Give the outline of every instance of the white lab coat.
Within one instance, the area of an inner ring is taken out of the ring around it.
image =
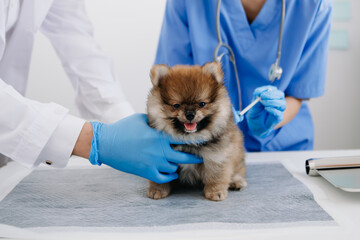
[[[133,113],[133,109],[126,100],[114,73],[111,60],[102,53],[98,45],[93,38],[92,27],[86,14],[83,0],[23,0],[17,23],[9,32],[5,33],[5,17],[0,14],[0,153],[31,168],[45,161],[56,167],[64,167],[67,163],[85,120],[68,115],[68,109],[54,103],[40,103],[23,97],[27,84],[34,34],[40,30],[50,40],[60,59],[67,74],[71,80],[76,92],[75,102],[82,117],[88,119],[113,122]],[[0,0],[0,13],[4,11],[4,3]],[[44,68],[46,68],[46,59],[44,59]]]

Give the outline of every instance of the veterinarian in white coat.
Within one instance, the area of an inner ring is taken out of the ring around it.
[[[80,113],[83,118],[109,122],[114,122],[133,113],[132,107],[126,100],[114,73],[111,60],[103,54],[93,37],[92,28],[85,11],[84,0],[1,0],[0,5],[0,144],[0,162],[5,162],[7,157],[19,162],[30,168],[45,162],[55,167],[65,167],[77,141],[85,123],[83,119],[69,115],[68,109],[54,103],[40,103],[23,97],[26,87],[34,38],[34,34],[40,31],[50,40],[67,74],[71,80],[76,92],[76,104]],[[44,58],[44,68],[46,68],[46,62]],[[123,170],[118,165],[116,169]]]

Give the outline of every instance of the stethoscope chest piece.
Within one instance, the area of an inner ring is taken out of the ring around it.
[[[283,72],[282,68],[275,63],[271,65],[268,76],[270,82],[274,82],[276,80],[274,79],[280,80],[281,77]]]

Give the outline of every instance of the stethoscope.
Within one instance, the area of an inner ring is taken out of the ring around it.
[[[237,88],[239,99],[239,109],[241,110],[242,108],[241,91],[239,78],[236,64],[236,60],[232,49],[227,43],[222,42],[220,30],[220,10],[221,0],[218,0],[217,4],[216,15],[216,27],[217,37],[218,43],[214,51],[214,61],[221,62],[222,57],[227,54],[229,55],[229,58],[233,65],[234,69],[235,76],[237,81]],[[269,70],[268,76],[270,82],[274,82],[275,79],[279,80],[281,78],[283,71],[281,67],[280,68],[281,51],[283,32],[283,28],[285,16],[285,0],[282,0],[282,6],[281,19],[279,37],[276,60],[271,66]],[[253,106],[261,100],[258,98],[238,114],[243,115]],[[218,55],[219,50],[223,47],[228,50],[228,53],[224,52]]]

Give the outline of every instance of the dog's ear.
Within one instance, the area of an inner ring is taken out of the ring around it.
[[[170,69],[171,68],[163,64],[158,64],[153,66],[150,72],[150,76],[153,86],[158,86],[160,82],[160,81],[163,77],[167,75]]]
[[[210,62],[205,64],[201,67],[203,71],[204,72],[210,74],[218,83],[222,83],[223,81],[223,73],[221,65],[221,63],[215,62]]]

